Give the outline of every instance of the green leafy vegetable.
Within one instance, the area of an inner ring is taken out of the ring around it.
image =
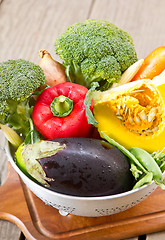
[[[85,98],[84,103],[86,111],[86,115],[88,120],[88,123],[93,125],[97,125],[98,123],[94,117],[92,111],[90,110],[92,99],[92,97],[91,92],[95,91],[96,88],[100,86],[99,85],[98,82],[94,82],[92,85],[92,86],[88,91]]]
[[[30,129],[28,133],[25,138],[25,145],[29,144],[33,144],[37,142],[43,138],[42,136],[41,138],[41,136],[35,127],[33,122],[32,119],[29,119],[30,127]]]

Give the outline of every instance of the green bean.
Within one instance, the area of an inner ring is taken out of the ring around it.
[[[161,162],[160,168],[163,173],[165,170],[165,162],[163,162],[162,164]]]
[[[133,177],[134,175],[135,180],[139,179],[139,177],[144,173],[142,171],[138,169],[137,165],[131,160],[130,161],[130,166],[131,164],[130,172],[131,170]]]
[[[161,182],[163,181],[163,177],[162,172],[160,168],[154,159],[148,152],[143,149],[137,147],[133,147],[129,149],[129,152],[135,156],[139,161],[148,171],[153,173],[153,177],[157,182]]]
[[[101,137],[105,139],[106,140],[111,144],[116,147],[131,160],[145,173],[149,173],[148,172],[145,168],[133,154],[121,145],[107,135],[102,131],[101,130],[101,134],[100,132]]]
[[[152,182],[153,178],[153,173],[151,172],[149,172],[141,178],[134,186],[133,189],[136,189],[144,185]]]

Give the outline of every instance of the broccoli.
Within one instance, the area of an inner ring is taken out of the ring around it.
[[[5,62],[0,63],[0,123],[9,125],[11,127],[15,130],[20,133],[25,137],[29,131],[30,127],[30,122],[32,110],[32,106],[29,105],[30,98],[33,92],[39,87],[45,83],[46,79],[42,69],[37,65],[31,62],[21,59],[16,60],[9,60]]]
[[[128,33],[120,29],[108,21],[90,19],[83,22],[77,23],[71,26],[55,40],[55,49],[56,53],[63,61],[63,63],[66,67],[67,71],[71,77],[72,81],[90,88],[92,82],[99,82],[101,89],[105,90],[109,88],[113,82],[117,82],[121,79],[121,74],[132,64],[137,61],[137,55],[134,47],[132,38],[130,37]]]

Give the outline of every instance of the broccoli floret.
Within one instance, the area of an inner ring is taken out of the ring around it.
[[[83,22],[77,23],[71,26],[62,34],[57,38],[55,44],[55,48],[56,52],[63,61],[63,63],[69,71],[72,77],[72,81],[90,88],[92,82],[96,81],[99,82],[101,88],[105,90],[109,88],[113,82],[117,82],[121,79],[121,74],[132,64],[137,61],[137,55],[133,44],[133,40],[128,33],[120,29],[111,23],[107,21],[97,20],[90,19]]]
[[[15,130],[22,134],[25,137],[29,130],[30,123],[29,123],[31,116],[32,108],[29,103],[30,98],[33,92],[39,87],[45,83],[46,79],[42,69],[37,65],[31,62],[27,61],[23,59],[19,59],[17,60],[9,60],[5,62],[0,63],[0,123],[7,124]]]

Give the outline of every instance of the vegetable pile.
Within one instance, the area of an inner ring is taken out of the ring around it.
[[[138,60],[131,36],[126,32],[107,21],[95,20],[86,20],[86,21],[72,25],[55,40],[55,51],[61,59],[62,64],[55,60],[47,50],[40,50],[39,54],[41,58],[38,64],[21,59],[8,61],[0,63],[0,126],[6,137],[15,149],[16,164],[31,179],[55,191],[76,196],[102,196],[116,194],[140,187],[153,181],[164,190],[163,173],[165,169],[165,153],[164,149],[165,127],[165,47],[158,47],[144,59]]]

